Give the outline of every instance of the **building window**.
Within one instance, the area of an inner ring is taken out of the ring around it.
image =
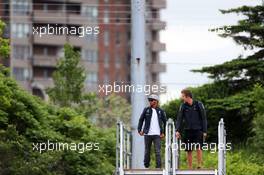
[[[156,83],[158,79],[158,77],[156,73],[152,73],[152,82]]]
[[[13,74],[16,80],[20,81],[24,81],[29,79],[29,70],[26,68],[14,67],[13,70]]]
[[[48,12],[48,5],[49,4],[45,3],[43,5],[43,10],[44,12]]]
[[[109,84],[109,77],[107,73],[105,73],[104,78],[104,84]]]
[[[86,80],[86,84],[92,84],[97,83],[98,79],[97,74],[97,72],[89,72],[88,74],[87,72]]]
[[[117,53],[115,57],[115,66],[116,68],[120,68],[121,66],[120,55]]]
[[[12,50],[13,54],[13,58],[16,59],[26,60],[28,59],[30,55],[29,56],[30,51],[29,46],[21,45],[14,45],[13,48],[13,52]]]
[[[49,48],[45,47],[43,49],[43,53],[46,57],[48,54],[48,49]]]
[[[104,23],[109,23],[109,11],[107,7],[104,11]]]
[[[119,45],[120,45],[121,41],[121,32],[116,32],[116,44]]]
[[[64,48],[62,47],[58,49],[57,52],[57,57],[61,58],[64,57]]]
[[[121,16],[119,13],[116,13],[115,18],[116,23],[120,23],[121,19],[120,20]]]
[[[107,68],[109,67],[109,55],[106,51],[104,54],[104,67]]]
[[[15,0],[12,2],[13,6],[13,12],[14,14],[25,15],[29,14],[30,9],[29,2],[28,0]]]
[[[43,78],[48,79],[46,78],[50,78],[49,73],[50,72],[46,69],[44,69],[43,72]]]
[[[24,38],[28,37],[29,33],[29,24],[21,23],[13,23],[12,26],[12,33],[14,38]]]
[[[109,31],[105,31],[104,34],[104,45],[107,46],[109,45]]]
[[[86,40],[90,43],[93,43],[97,42],[98,38],[98,35],[92,34],[88,35],[86,35],[84,36]]]
[[[10,23],[7,23],[5,27],[3,32],[3,36],[2,37],[6,38],[10,38],[10,27],[11,29]],[[7,15],[6,14],[6,16],[7,16]]]
[[[98,57],[98,52],[97,50],[83,49],[83,51],[82,56],[83,60],[87,61],[91,63],[97,63]]]
[[[88,17],[93,21],[96,21],[98,16],[98,10],[96,6],[88,6],[84,5],[83,7],[82,5],[82,15]]]
[[[117,71],[116,74],[116,80],[117,84],[121,85],[122,81],[121,80],[121,75],[119,71]]]

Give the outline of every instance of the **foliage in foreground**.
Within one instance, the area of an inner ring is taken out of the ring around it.
[[[226,165],[227,171],[227,175],[257,175],[264,174],[264,170],[263,161],[262,159],[258,158],[258,154],[254,153],[251,152],[253,151],[249,151],[242,149],[238,151],[228,151],[227,154],[227,160]],[[211,153],[208,151],[204,151],[203,154],[203,167],[207,169],[217,169],[218,163],[218,156],[217,152],[215,153]],[[186,154],[183,150],[181,153],[181,159],[180,163],[181,163],[180,167],[183,169],[187,169],[187,163]],[[193,168],[197,168],[196,154],[194,151],[193,156],[194,156],[193,163]]]
[[[47,104],[18,87],[17,83],[8,76],[8,72],[5,68],[1,66],[0,79],[0,174],[5,175],[26,175],[31,174],[38,175],[55,175],[82,175],[87,174],[92,175],[111,174],[114,168],[115,150],[115,133],[113,129],[104,129],[96,128],[88,122],[87,118],[81,114],[70,108],[56,108]],[[81,151],[45,151],[41,154],[38,150],[33,150],[33,143],[47,142],[49,140],[50,142],[77,143],[99,142],[99,150],[86,151],[83,153],[78,153]]]
[[[80,65],[80,56],[79,52],[75,51],[73,47],[69,44],[65,44],[64,49],[64,57],[60,59],[57,66],[57,70],[53,73],[54,87],[47,89],[47,94],[48,92],[49,96],[54,103],[59,105],[63,107],[67,107],[72,105],[74,103],[80,103],[82,99],[82,94],[84,86],[85,77],[85,72],[84,68]]]

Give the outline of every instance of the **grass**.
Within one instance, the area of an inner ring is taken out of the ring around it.
[[[226,163],[227,175],[264,175],[264,155],[261,154],[256,152],[257,151],[249,146],[246,148],[240,148],[235,150],[227,151],[226,159]],[[208,169],[217,169],[218,165],[218,152],[213,153],[209,151],[203,151],[203,167],[201,168]],[[180,169],[188,169],[187,162],[186,152],[181,150],[180,155]],[[155,168],[155,158],[154,149],[152,146],[151,155],[151,161],[150,168]],[[162,146],[162,152],[161,159],[162,157],[163,166],[164,168],[165,162],[164,158],[165,146],[163,141]],[[196,152],[193,152],[193,167],[196,168],[197,166]]]

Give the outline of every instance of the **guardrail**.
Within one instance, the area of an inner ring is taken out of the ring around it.
[[[176,174],[176,171],[179,167],[179,155],[180,157],[179,151],[178,140],[176,137],[175,131],[175,127],[174,123],[172,119],[169,119],[166,124],[166,134],[165,153],[165,175],[174,174]]]
[[[116,145],[116,175],[124,175],[124,169],[131,169],[132,155],[132,136],[131,131],[127,130],[122,122],[117,122]],[[180,172],[179,168],[180,158],[180,150],[179,141],[176,137],[175,125],[172,119],[169,119],[166,124],[165,147],[165,167],[163,171],[163,175],[175,175]],[[220,119],[218,127],[218,169],[212,174],[226,175],[226,132],[223,119]],[[185,173],[188,171],[186,169]]]
[[[225,130],[223,118],[221,118],[220,122],[219,120],[218,131],[218,175],[226,175],[226,130]]]
[[[120,175],[124,175],[124,169],[129,169],[131,168],[132,156],[132,138],[131,131],[125,128],[124,124],[121,121],[117,123],[116,138],[116,174]]]
[[[166,126],[166,137],[165,158],[165,175],[170,175],[168,174],[176,175],[176,171],[179,169],[180,155],[179,143],[178,139],[175,138],[175,129],[174,122],[170,119],[169,119]],[[223,119],[222,117],[219,122],[218,129],[218,167],[217,171],[218,175],[226,175],[226,132]]]

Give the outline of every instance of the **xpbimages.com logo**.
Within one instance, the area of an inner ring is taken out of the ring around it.
[[[228,151],[232,150],[232,144],[230,142],[225,144],[221,143],[206,143],[206,142],[202,144],[196,143],[188,143],[183,142],[180,140],[178,144],[174,144],[172,149],[175,150],[182,150],[180,151],[189,150],[199,150],[210,151],[210,153],[216,153],[218,149],[219,150],[224,150]]]
[[[52,142],[48,140],[47,141],[47,142],[32,143],[32,147],[33,151],[38,151],[36,152],[42,153],[48,151],[76,151],[79,153],[83,153],[87,151],[97,151],[101,148],[99,148],[99,143],[97,142],[88,142],[86,143],[82,142],[78,143],[70,142],[72,143],[58,142]]]
[[[139,85],[134,85],[124,84],[124,82],[119,83],[115,82],[112,84],[110,84],[98,85],[99,91],[99,93],[104,93],[102,94],[108,95],[112,93],[135,93],[133,92],[140,93],[144,93],[145,95],[149,95],[152,93],[164,93],[166,92],[166,88],[165,86],[157,85],[143,85],[137,84]]]
[[[100,29],[99,26],[93,26],[95,27],[89,26],[84,27],[82,26],[62,26],[57,24],[53,25],[47,24],[48,25],[38,26],[34,26],[32,27],[33,31],[33,35],[37,35],[40,37],[44,36],[45,35],[72,35],[80,37],[84,37],[87,35],[97,35],[100,33]]]

